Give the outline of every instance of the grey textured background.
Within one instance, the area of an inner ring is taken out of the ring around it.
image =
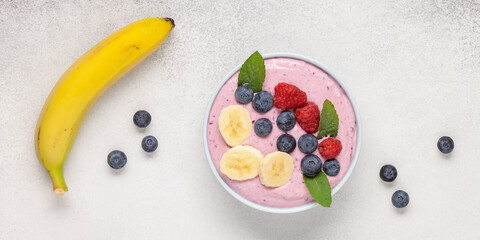
[[[463,0],[453,1],[313,1],[58,1],[2,1],[0,9],[0,239],[369,239],[480,239],[480,204],[479,143],[480,130],[480,2]],[[357,167],[348,182],[334,198],[331,209],[318,208],[297,214],[277,215],[260,212],[243,205],[228,194],[215,179],[204,156],[201,132],[204,113],[213,88],[233,67],[242,62],[255,50],[265,53],[284,51],[306,55],[320,61],[342,78],[357,101],[364,126],[363,146]],[[65,167],[65,176],[70,191],[60,198],[52,193],[49,177],[36,160],[33,145],[34,127],[44,101],[58,78],[75,60],[100,40],[130,22],[152,16],[175,18],[176,26],[169,38],[159,50],[122,78],[102,96],[85,120]],[[106,156],[113,148],[126,151],[129,161],[121,173],[113,173],[106,163]],[[152,112],[153,122],[145,132],[138,131],[131,122],[132,115],[138,108]],[[392,207],[389,197],[397,189],[404,189],[411,195],[410,205],[401,212]],[[379,168],[387,162],[398,167],[399,176],[393,184],[384,184],[378,177]],[[436,150],[436,140],[443,135],[452,135],[456,144],[454,153],[447,158]],[[157,136],[161,145],[155,154],[148,156],[141,151],[140,139],[148,133]]]

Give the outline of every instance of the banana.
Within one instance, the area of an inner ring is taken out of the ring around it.
[[[293,159],[288,153],[282,152],[277,151],[269,154],[264,157],[260,162],[259,175],[260,180],[262,184],[268,187],[278,187],[283,185],[287,183],[291,177],[293,173],[294,168]]]
[[[259,166],[260,162],[263,157],[262,153],[254,147],[244,145],[246,146],[237,146],[230,149],[222,156],[220,163],[220,168],[221,172],[231,179],[234,180],[245,180],[249,179],[254,178],[258,175],[259,171]]]
[[[237,105],[232,105],[222,109],[221,113],[218,120],[219,125],[219,129],[222,136],[227,144],[232,147],[239,145],[249,138],[252,128],[252,123],[249,112],[241,106]]]
[[[41,164],[50,174],[53,185],[53,191],[58,195],[62,195],[68,190],[63,175],[63,167],[72,146],[83,121],[91,107],[102,94],[107,89],[122,76],[156,50],[165,40],[174,26],[174,21],[169,18],[146,18],[133,23],[117,31],[103,40],[78,59],[60,78],[48,97],[40,114],[35,132],[35,148],[37,157]]]

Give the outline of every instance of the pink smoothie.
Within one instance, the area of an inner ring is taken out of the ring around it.
[[[275,95],[274,87],[281,82],[293,84],[307,93],[308,100],[318,105],[321,112],[324,99],[329,99],[334,105],[339,117],[339,128],[337,137],[342,143],[343,149],[336,159],[340,162],[341,168],[340,172],[337,176],[328,178],[333,189],[343,178],[350,166],[355,151],[357,140],[357,128],[355,115],[351,102],[340,85],[329,75],[317,67],[304,61],[290,58],[271,58],[265,60],[266,74],[263,90]],[[314,201],[304,183],[300,167],[300,163],[305,154],[299,151],[298,146],[291,154],[294,160],[295,169],[291,178],[285,185],[275,188],[271,188],[263,186],[258,177],[244,181],[231,180],[220,171],[220,161],[223,154],[230,148],[223,139],[218,128],[218,117],[223,108],[232,105],[241,105],[236,102],[234,94],[237,87],[238,71],[223,86],[214,101],[209,115],[208,136],[208,144],[211,157],[217,171],[224,181],[238,194],[251,201],[264,206],[283,208],[299,206]],[[248,110],[253,121],[262,118],[269,118],[274,126],[271,134],[264,138],[258,137],[252,129],[251,136],[242,144],[252,146],[260,150],[264,155],[277,151],[276,144],[277,139],[283,132],[276,125],[276,118],[282,110],[275,108],[264,114],[257,113],[250,103],[242,106]],[[306,132],[297,124],[289,133],[297,139]],[[325,161],[317,150],[313,153]]]

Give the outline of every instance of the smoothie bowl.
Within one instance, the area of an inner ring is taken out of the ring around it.
[[[255,96],[250,98],[250,102],[242,103],[240,93],[236,89],[240,87],[239,76],[242,65],[238,66],[229,73],[217,87],[208,105],[204,123],[203,135],[206,155],[213,172],[220,183],[230,194],[243,203],[258,210],[275,213],[292,213],[306,210],[318,205],[318,200],[312,197],[311,188],[307,188],[305,176],[312,169],[326,176],[325,181],[329,183],[328,196],[335,194],[348,179],[354,168],[359,154],[361,142],[361,127],[357,107],[345,86],[336,76],[315,60],[300,55],[288,53],[274,53],[263,55],[265,69],[264,80],[259,93],[258,86],[251,85],[253,89],[257,88]],[[320,136],[322,125],[331,116],[326,111],[328,103],[334,108],[337,127],[334,138],[329,135]],[[297,99],[281,98],[281,91],[292,93],[280,87],[294,88],[301,93],[304,99]],[[303,119],[311,118],[312,114],[304,114],[304,109],[312,109],[316,109],[317,124],[310,124]],[[308,166],[303,164],[306,155],[319,160]],[[294,108],[285,105],[303,103],[302,107]],[[315,139],[314,147],[304,139]],[[235,119],[224,119],[228,116],[236,115]],[[234,124],[239,129],[233,129],[228,124]],[[237,158],[233,163],[231,158]]]

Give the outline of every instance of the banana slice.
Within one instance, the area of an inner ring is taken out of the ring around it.
[[[263,155],[260,151],[253,147],[249,146],[237,146],[228,150],[222,157],[220,164],[220,171],[228,177],[233,180],[245,180],[249,179],[254,178],[258,175],[260,162],[263,157]]]
[[[283,185],[287,183],[291,177],[293,173],[294,167],[293,158],[288,154],[284,152],[277,151],[267,155],[261,160],[260,165],[259,174],[260,180],[262,184],[268,187],[278,187]]]
[[[241,106],[237,105],[232,105],[223,109],[220,115],[218,120],[220,132],[225,141],[228,145],[233,147],[239,145],[249,138],[252,130],[252,121],[250,117],[250,113],[246,109]]]

